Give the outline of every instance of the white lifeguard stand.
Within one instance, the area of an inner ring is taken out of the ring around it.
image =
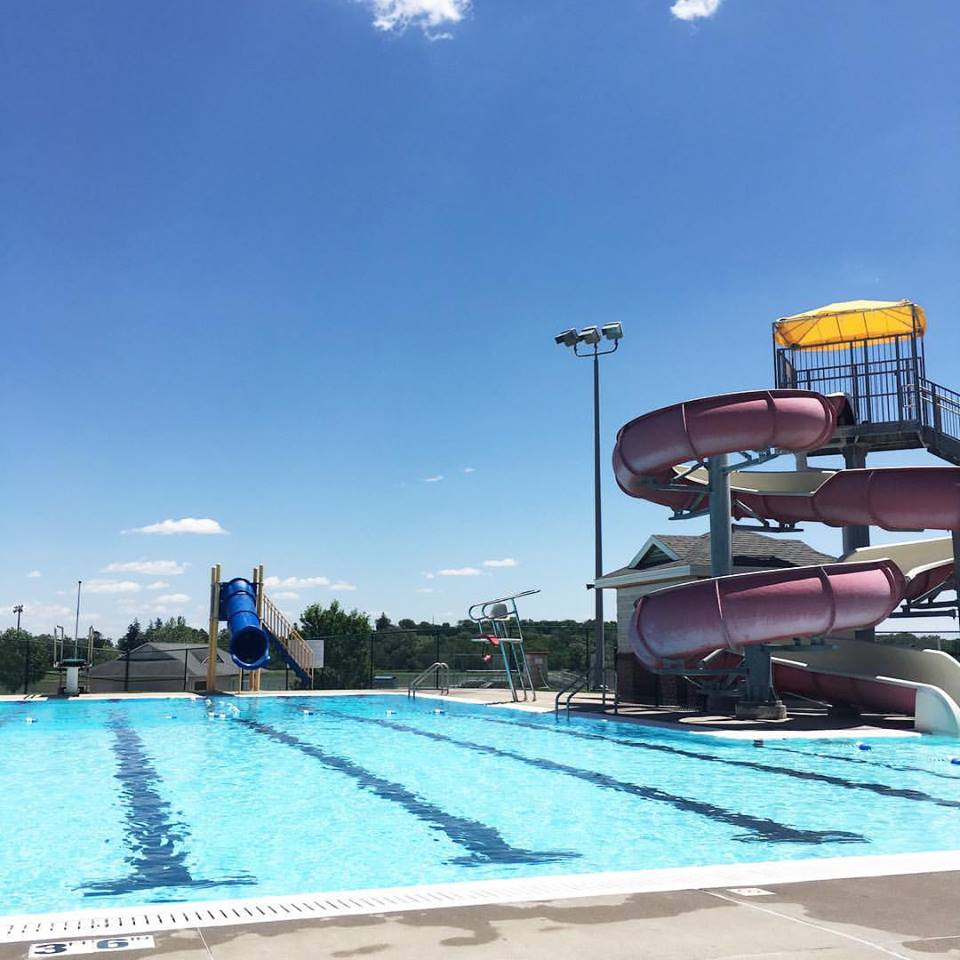
[[[471,606],[468,611],[469,618],[478,625],[479,635],[475,642],[491,644],[500,651],[507,686],[514,701],[537,699],[525,652],[521,623],[516,603],[517,599],[539,593],[540,589],[532,589],[517,594],[478,603]]]

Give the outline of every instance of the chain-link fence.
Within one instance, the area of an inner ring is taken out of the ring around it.
[[[327,688],[354,689],[404,687],[437,662],[449,665],[452,685],[463,687],[503,687],[507,686],[502,656],[496,646],[461,629],[436,627],[432,629],[389,629],[349,636],[326,636],[322,638],[325,648],[325,666],[316,673],[315,686]],[[573,622],[539,629],[524,624],[524,645],[528,664],[535,687],[542,689],[566,685],[570,678],[583,674],[593,658],[593,623],[579,624]],[[616,663],[616,625],[608,622],[605,626],[605,665],[612,670]]]
[[[89,663],[80,676],[83,693],[137,692],[203,692],[207,689],[206,644],[147,643],[127,652],[109,645],[91,646],[82,638],[74,652],[72,640],[59,645],[50,637],[35,637],[25,633],[0,640],[0,692],[54,695],[63,691],[65,676],[57,661],[75,655]],[[314,687],[334,689],[402,688],[436,662],[449,664],[452,682],[459,687],[506,687],[503,659],[498,648],[459,627],[435,627],[428,629],[388,629],[356,635],[334,635],[310,640],[324,640],[325,666],[315,671]],[[594,655],[593,623],[568,623],[524,626],[526,655],[534,685],[539,689],[559,688],[585,672]],[[277,659],[260,672],[260,690],[290,690],[305,687],[304,681]],[[223,651],[217,677],[217,689],[226,691],[248,689],[249,674],[236,668]],[[608,677],[616,665],[616,624],[605,624],[605,661]]]

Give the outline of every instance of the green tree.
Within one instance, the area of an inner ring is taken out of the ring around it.
[[[166,622],[162,622],[159,618],[150,625],[144,635],[144,640],[148,642],[189,644],[193,645],[208,643],[207,631],[190,626],[182,616],[168,618]]]
[[[391,629],[393,625],[390,619],[384,611],[375,621],[375,630],[380,631]]]
[[[365,687],[369,682],[369,637],[371,626],[367,615],[356,610],[347,611],[334,599],[327,608],[318,603],[310,605],[301,613],[299,630],[307,641],[323,638],[325,665],[318,678],[320,685],[326,688],[345,689]]]
[[[128,626],[126,633],[118,640],[117,645],[120,650],[124,652],[130,651],[144,642],[144,638],[142,629],[139,621],[136,617]]]
[[[0,688],[12,693],[23,692],[25,680],[28,686],[40,680],[52,666],[52,637],[45,635],[34,637],[27,631],[10,628],[0,634]]]

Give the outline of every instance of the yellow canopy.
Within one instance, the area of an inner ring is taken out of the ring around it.
[[[926,328],[925,314],[921,307],[907,300],[887,301],[857,300],[830,304],[820,308],[777,320],[774,325],[775,344],[786,347],[821,348],[864,340],[891,339],[915,334],[922,337]]]

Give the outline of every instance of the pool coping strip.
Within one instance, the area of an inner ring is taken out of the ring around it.
[[[300,921],[434,909],[680,891],[945,872],[960,870],[960,850],[812,859],[549,876],[321,892],[293,895],[174,903],[39,914],[0,916],[0,944],[92,935],[105,936],[206,927],[248,925],[291,920]]]

